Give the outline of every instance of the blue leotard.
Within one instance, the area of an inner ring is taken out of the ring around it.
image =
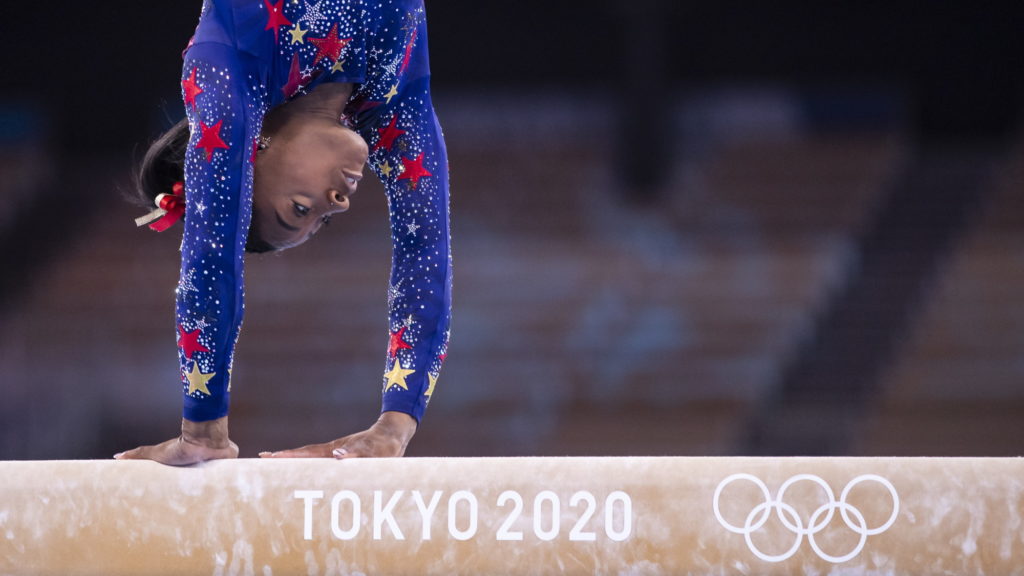
[[[451,290],[447,160],[443,137],[432,107],[425,13],[422,0],[273,0],[206,0],[195,34],[184,54],[182,90],[191,132],[185,167],[186,206],[176,311],[185,418],[196,422],[215,419],[228,414],[232,360],[243,317],[243,254],[252,212],[253,162],[264,115],[274,106],[301,97],[323,82],[351,82],[356,86],[346,111],[370,149],[369,165],[385,186],[389,207],[393,252],[388,301],[389,330],[383,388],[382,410],[404,412],[420,420],[432,393],[447,349]]]

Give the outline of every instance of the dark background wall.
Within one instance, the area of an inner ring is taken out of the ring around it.
[[[432,59],[438,90],[491,86],[514,90],[531,86],[579,87],[608,91],[635,90],[653,82],[661,89],[713,82],[745,81],[801,84],[885,84],[901,87],[916,104],[914,121],[923,132],[1001,133],[1015,120],[1021,94],[1024,46],[1019,29],[1024,9],[1007,3],[961,2],[815,3],[693,2],[654,0],[587,2],[523,1],[502,3],[451,1],[429,3]],[[140,2],[116,0],[101,4],[28,2],[6,24],[3,96],[29,98],[56,115],[62,145],[118,148],[147,135],[155,121],[154,103],[167,102],[172,114],[177,110],[179,57],[197,18],[199,2]]]

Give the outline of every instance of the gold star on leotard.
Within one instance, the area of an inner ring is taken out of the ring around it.
[[[207,382],[214,377],[216,373],[202,374],[198,366],[198,362],[193,362],[192,370],[186,376],[189,382],[188,394],[192,394],[198,391],[207,395],[212,395],[207,386]]]
[[[380,172],[386,177],[390,177],[391,173],[393,169],[386,160],[379,166]]]
[[[291,44],[304,44],[304,35],[309,31],[301,29],[300,23],[296,22],[294,28],[287,30],[291,37]]]
[[[335,72],[342,72],[344,71],[343,66],[343,60],[339,59],[332,66],[330,70],[332,73]]]
[[[434,392],[439,375],[428,373],[428,377],[429,383],[428,389],[424,392],[424,396],[430,397]]]
[[[387,381],[385,386],[385,390],[389,389],[391,386],[396,385],[408,391],[408,386],[406,382],[406,377],[416,371],[412,369],[405,369],[401,367],[400,359],[396,357],[395,362],[391,370],[385,374]]]
[[[387,103],[390,103],[391,98],[397,95],[398,94],[397,89],[398,84],[396,82],[391,88],[389,92],[384,95],[385,98]]]

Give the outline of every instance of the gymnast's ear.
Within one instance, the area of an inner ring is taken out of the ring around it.
[[[133,177],[133,189],[129,195],[129,200],[143,207],[151,208],[157,195],[170,192],[175,184],[184,180],[184,161],[190,135],[189,125],[187,119],[182,119],[159,137],[149,146],[142,160],[136,167]]]

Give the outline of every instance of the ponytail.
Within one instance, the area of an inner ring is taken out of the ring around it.
[[[134,193],[130,195],[131,201],[147,209],[152,209],[158,195],[172,192],[176,183],[184,181],[185,155],[190,137],[190,129],[187,119],[183,119],[174,125],[151,144],[142,160],[139,164],[134,175]],[[264,241],[256,224],[255,214],[250,228],[245,249],[249,252],[258,253],[273,251],[277,248]]]
[[[187,119],[183,119],[174,125],[151,144],[134,175],[134,192],[133,201],[146,208],[152,208],[158,194],[170,193],[175,184],[184,180],[185,153],[190,136],[190,131]]]

